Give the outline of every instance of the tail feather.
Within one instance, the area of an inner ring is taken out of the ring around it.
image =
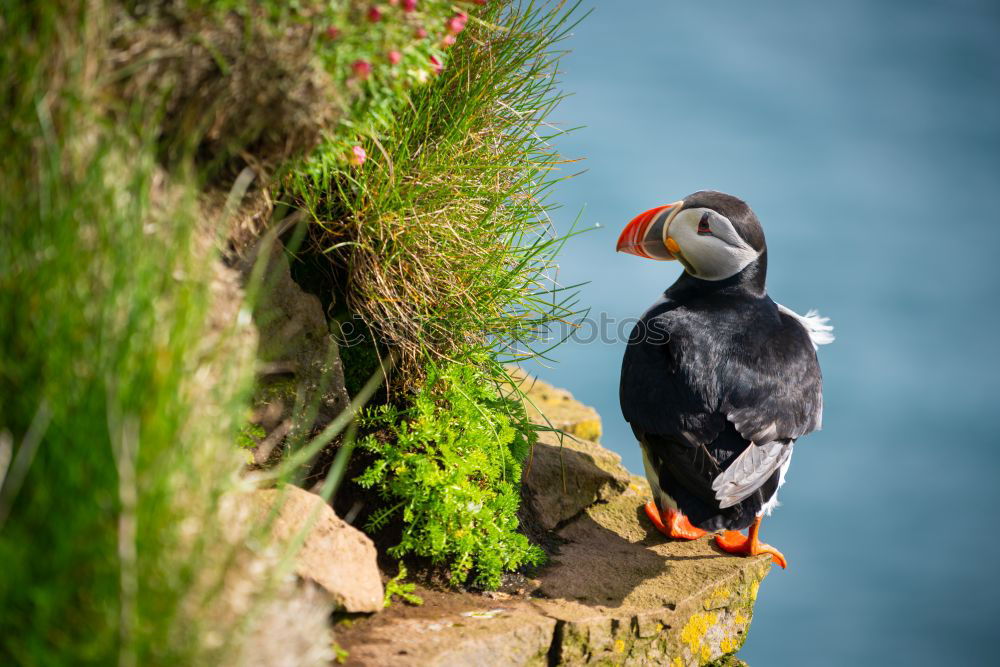
[[[780,304],[777,304],[779,310],[784,313],[794,318],[801,323],[808,333],[814,348],[831,343],[836,339],[833,333],[833,326],[829,324],[829,318],[821,316],[816,309],[811,309],[803,316],[788,308]]]
[[[712,481],[712,488],[721,508],[730,507],[739,503],[753,494],[785,463],[791,455],[793,445],[791,441],[773,441],[765,444],[751,444],[719,475]]]

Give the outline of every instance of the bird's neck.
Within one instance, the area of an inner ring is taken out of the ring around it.
[[[712,293],[750,296],[758,299],[766,294],[767,253],[766,248],[759,257],[733,276],[720,280],[705,280],[691,275],[685,271],[669,289],[668,293],[679,296],[685,293]]]

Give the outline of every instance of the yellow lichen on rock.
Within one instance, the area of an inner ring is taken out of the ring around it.
[[[707,661],[711,656],[711,648],[702,641],[706,634],[718,621],[717,613],[696,613],[691,616],[681,633],[681,639],[689,648],[693,656],[697,656],[703,661]]]
[[[602,431],[602,421],[596,410],[577,401],[570,392],[552,386],[545,382],[529,376],[519,369],[512,369],[512,376],[526,394],[525,407],[532,420],[563,431],[577,438],[594,442],[599,441]]]
[[[602,425],[600,419],[583,419],[570,426],[567,430],[574,435],[584,440],[597,441],[600,439],[602,432]]]
[[[727,606],[729,603],[732,593],[730,589],[726,587],[721,587],[715,589],[703,603],[703,606],[706,611],[712,610]]]

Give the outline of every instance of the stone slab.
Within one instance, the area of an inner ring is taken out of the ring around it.
[[[628,488],[609,502],[596,503],[558,532],[566,542],[529,588],[520,595],[452,593],[422,589],[426,604],[415,608],[398,603],[379,616],[354,622],[349,628],[336,628],[337,642],[349,652],[345,664],[366,665],[568,665],[607,664],[693,666],[707,664],[737,651],[745,641],[759,584],[771,566],[768,557],[742,558],[723,553],[707,538],[689,542],[668,541],[648,524],[641,509],[648,492],[643,479],[634,476]]]

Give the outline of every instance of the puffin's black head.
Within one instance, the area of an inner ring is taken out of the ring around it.
[[[760,257],[766,249],[764,234],[756,216],[746,203],[731,195],[715,191],[698,191],[675,203],[655,208],[640,214],[627,225],[618,239],[617,250],[652,259],[681,261],[688,273],[704,280],[721,280],[735,275]]]

